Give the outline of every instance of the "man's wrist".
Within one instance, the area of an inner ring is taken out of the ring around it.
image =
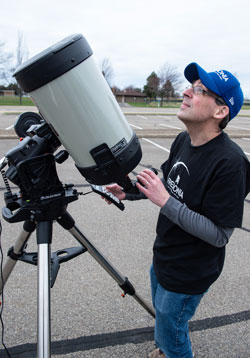
[[[165,206],[168,201],[170,197],[170,196],[168,193],[164,198],[163,197],[159,206],[162,208]]]

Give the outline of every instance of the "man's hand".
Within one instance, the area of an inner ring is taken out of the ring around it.
[[[124,200],[126,195],[123,191],[121,186],[120,186],[117,184],[114,184],[106,186],[106,190],[110,192],[114,195],[120,200]],[[113,204],[107,199],[104,200],[109,204]]]
[[[142,186],[141,184],[137,182],[136,184],[137,188],[147,196],[149,200],[150,200],[154,203],[160,207],[163,207],[166,203],[170,196],[162,182],[158,176],[152,171],[148,169],[146,169],[139,173],[137,177],[138,181],[142,183]]]

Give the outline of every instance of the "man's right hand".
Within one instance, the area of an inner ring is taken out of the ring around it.
[[[121,186],[120,186],[117,184],[114,184],[106,186],[106,190],[110,192],[114,195],[120,200],[124,200],[126,195],[123,191]],[[107,199],[104,200],[109,204],[111,204],[111,202]]]

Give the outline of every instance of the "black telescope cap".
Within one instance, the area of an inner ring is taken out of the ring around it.
[[[22,64],[17,69],[13,75],[16,79],[23,91],[27,93],[31,92],[45,85],[75,67],[93,54],[92,50],[83,35],[79,34],[75,34],[70,36],[43,51]]]

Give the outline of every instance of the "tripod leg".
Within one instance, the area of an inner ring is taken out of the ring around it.
[[[1,294],[3,288],[7,281],[12,271],[13,270],[18,258],[22,253],[26,245],[29,238],[36,227],[36,223],[29,221],[25,221],[23,227],[23,229],[19,235],[14,247],[12,247],[9,251],[8,257],[5,264],[3,268],[3,282],[1,276],[0,274],[0,292]]]
[[[57,220],[59,224],[69,231],[75,239],[86,248],[90,254],[106,271],[118,284],[124,291],[124,292],[129,294],[148,312],[151,316],[155,318],[155,314],[154,309],[147,304],[136,292],[133,286],[127,278],[120,274],[118,270],[105,258],[100,252],[81,232],[75,225],[75,223],[73,219],[67,211],[61,218]]]
[[[37,314],[38,321],[37,326],[38,330],[38,334],[37,349],[38,358],[51,358],[51,327],[50,304],[50,274],[51,256],[51,252],[50,245],[52,241],[52,220],[47,222],[37,222],[37,232],[38,254],[38,316]]]

